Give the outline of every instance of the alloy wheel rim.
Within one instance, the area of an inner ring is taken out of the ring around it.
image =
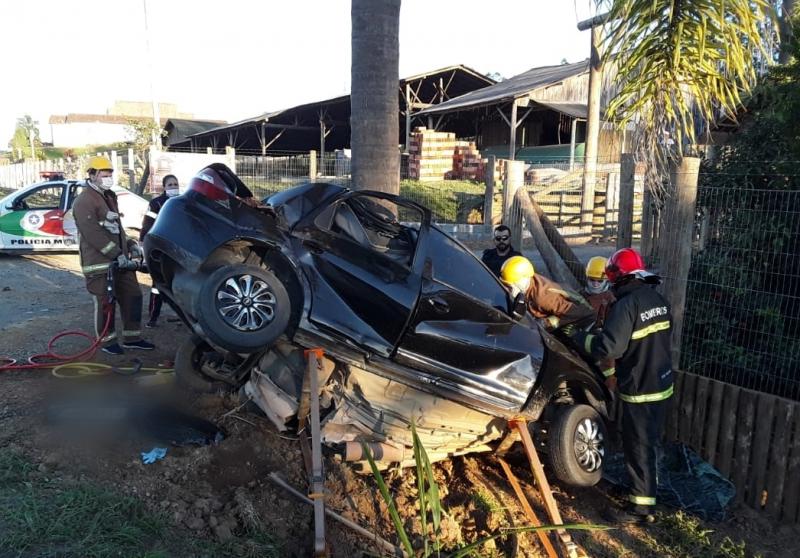
[[[574,442],[574,449],[576,457],[581,468],[588,472],[595,472],[601,468],[604,455],[604,438],[599,424],[595,421],[589,418],[585,418],[579,422],[575,429]]]
[[[216,304],[218,312],[226,324],[240,331],[256,331],[272,321],[275,313],[276,299],[267,282],[248,274],[228,278],[219,288],[216,295]]]

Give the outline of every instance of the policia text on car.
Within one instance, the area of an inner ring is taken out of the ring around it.
[[[632,487],[628,506],[623,510],[609,511],[607,519],[623,523],[653,521],[652,511],[656,503],[656,481],[657,450],[663,431],[669,401],[673,393],[673,380],[670,344],[672,320],[668,304],[653,286],[661,282],[659,277],[646,271],[641,255],[632,248],[625,248],[612,255],[606,266],[606,275],[611,282],[617,301],[611,306],[602,330],[598,333],[576,332],[573,338],[595,359],[615,358],[618,394],[622,404],[622,436],[626,464]]]
[[[101,340],[103,352],[116,355],[123,354],[125,348],[150,350],[155,346],[141,339],[142,296],[135,272],[141,268],[142,252],[135,240],[127,238],[124,229],[121,225],[116,195],[111,189],[113,182],[111,161],[104,157],[97,156],[90,159],[87,166],[88,175],[86,186],[74,202],[73,212],[80,239],[79,244],[81,268],[86,279],[87,289],[94,297],[94,309],[95,331],[98,336],[105,331]],[[122,344],[118,343],[114,320],[114,307],[108,308],[107,289],[107,274],[112,263],[116,264],[114,272],[114,291],[119,305],[123,325]],[[106,328],[107,317],[110,321]]]

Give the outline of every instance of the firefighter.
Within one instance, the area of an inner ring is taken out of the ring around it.
[[[669,305],[653,287],[661,282],[659,277],[646,271],[641,255],[630,247],[618,251],[608,260],[605,270],[617,300],[610,309],[600,333],[577,331],[572,335],[594,359],[612,358],[616,360],[618,396],[622,403],[622,436],[626,465],[632,487],[628,504],[622,509],[610,509],[605,512],[606,519],[620,523],[649,523],[654,521],[653,510],[656,503],[656,479],[657,455],[670,399],[673,393],[673,380],[670,343],[672,322]]]
[[[606,258],[599,256],[595,256],[588,261],[585,271],[587,282],[585,289],[581,293],[594,310],[596,315],[595,324],[598,327],[602,327],[610,307],[616,299],[610,289],[609,283],[605,274],[605,269],[607,262]]]
[[[593,310],[580,295],[563,288],[559,284],[536,273],[532,264],[528,259],[522,256],[513,256],[504,263],[501,269],[501,280],[512,287],[512,294],[519,292],[525,293],[527,309],[536,318],[543,319],[550,329],[554,329],[575,323],[593,316]]]
[[[111,189],[113,182],[111,161],[105,157],[95,156],[90,159],[87,166],[88,176],[84,187],[74,203],[73,212],[79,235],[79,245],[81,268],[86,279],[87,289],[94,297],[94,314],[95,330],[98,337],[105,331],[100,341],[102,351],[114,355],[123,355],[125,349],[153,350],[154,345],[142,339],[140,330],[142,303],[142,297],[135,270],[141,268],[142,252],[136,240],[127,238],[121,223],[116,194]],[[109,268],[113,268],[114,293],[120,308],[123,330],[119,338],[115,328],[115,304],[108,302],[106,291]],[[109,315],[111,321],[106,325]]]
[[[152,199],[149,203],[148,210],[144,217],[140,232],[140,243],[143,243],[145,237],[152,227],[161,209],[168,199],[179,195],[179,183],[177,177],[171,174],[167,174],[162,180],[163,191],[160,195]],[[148,309],[148,320],[145,325],[148,329],[157,327],[157,321],[163,305],[163,298],[156,288],[151,288]]]
[[[610,289],[609,283],[605,274],[607,259],[600,256],[594,256],[588,261],[585,271],[587,282],[585,289],[581,293],[594,310],[595,314],[595,328],[602,328],[609,309],[616,299]],[[616,381],[614,359],[608,358],[598,363],[605,378],[605,382],[610,391],[614,391],[616,387]]]
[[[510,227],[500,224],[494,230],[494,237],[495,247],[484,250],[481,257],[482,262],[498,277],[500,277],[503,264],[509,259],[515,256],[521,256],[520,252],[516,251],[513,247],[510,240],[511,232]]]

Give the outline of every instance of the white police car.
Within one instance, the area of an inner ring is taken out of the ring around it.
[[[72,180],[56,180],[34,184],[16,191],[0,200],[0,252],[8,253],[50,251],[78,251],[77,231],[72,218],[71,207],[76,197],[85,186],[83,182]],[[147,200],[119,186],[114,186],[113,191],[117,194],[122,224],[125,229],[139,229],[148,207]]]

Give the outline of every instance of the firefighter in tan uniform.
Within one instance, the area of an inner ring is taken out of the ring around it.
[[[507,260],[501,268],[501,279],[515,291],[525,293],[526,304],[529,312],[536,318],[543,319],[550,329],[560,328],[593,317],[594,313],[593,309],[579,294],[566,289],[557,283],[536,273],[532,264],[528,259],[522,256],[514,256]]]
[[[111,160],[98,156],[90,159],[87,167],[88,175],[86,186],[73,203],[73,214],[78,231],[81,268],[86,279],[87,289],[94,297],[94,317],[96,333],[99,337],[106,330],[101,340],[102,351],[114,355],[123,355],[125,349],[153,350],[154,345],[141,339],[142,294],[136,277],[136,270],[141,267],[142,253],[137,241],[127,238],[121,224],[116,194],[111,190],[113,182]],[[115,305],[108,302],[106,292],[109,267],[113,267],[114,294],[119,305],[123,329],[119,336],[115,328]],[[110,322],[106,329],[106,321],[110,314]]]

